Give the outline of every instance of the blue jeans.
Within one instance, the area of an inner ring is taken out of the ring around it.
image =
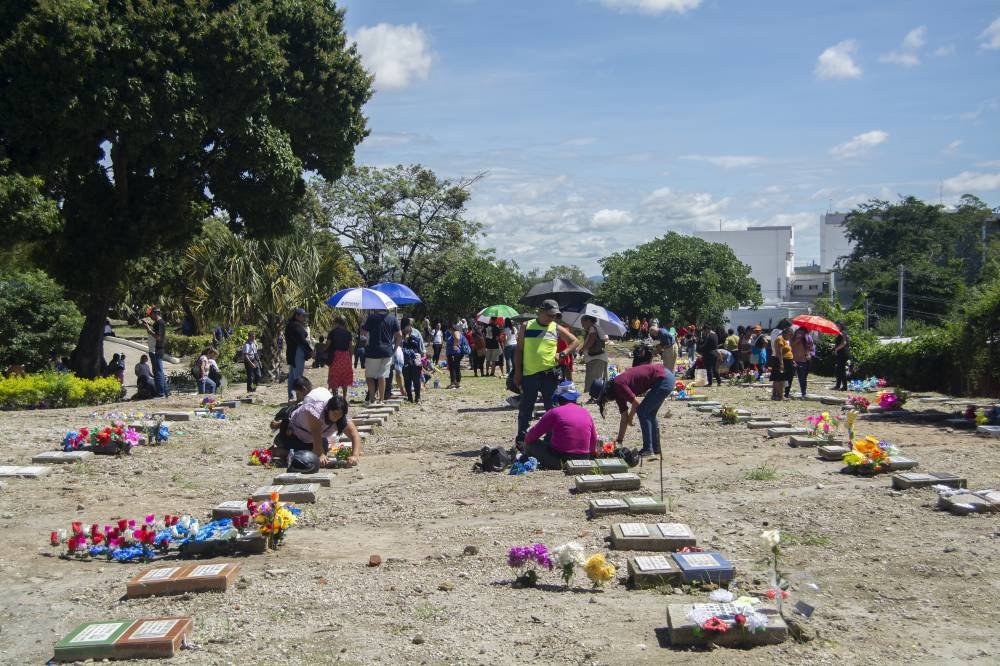
[[[216,384],[211,378],[206,377],[198,380],[198,392],[206,394],[214,394],[217,388]]]
[[[514,357],[516,349],[516,345],[506,345],[503,350],[503,355],[505,362],[505,369],[508,375],[513,372],[514,364]]]
[[[304,375],[305,363],[304,353],[304,348],[300,346],[296,350],[294,356],[294,363],[289,365],[287,384],[288,399],[291,400],[294,396],[294,392],[292,386],[295,379]]]
[[[519,404],[517,441],[522,441],[527,432],[534,409],[536,399],[540,390],[545,411],[550,409],[552,396],[558,386],[557,369],[550,371],[545,371],[530,375],[523,376],[521,386],[521,396]]]
[[[157,397],[168,397],[170,393],[163,366],[163,351],[152,354],[152,366]]]
[[[675,383],[675,376],[668,370],[665,377],[652,387],[645,395],[636,411],[642,434],[643,450],[661,454],[659,426],[657,417],[657,413],[667,396],[673,391]]]

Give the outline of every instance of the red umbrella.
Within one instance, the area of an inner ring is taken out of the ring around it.
[[[811,315],[800,315],[792,318],[792,323],[801,327],[823,333],[833,335],[838,335],[842,332],[834,323],[822,317]]]

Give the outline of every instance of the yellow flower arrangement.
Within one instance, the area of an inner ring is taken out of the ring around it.
[[[599,587],[614,577],[616,570],[615,566],[605,561],[604,554],[598,553],[589,557],[586,561],[583,567],[588,579],[592,581],[594,588]]]

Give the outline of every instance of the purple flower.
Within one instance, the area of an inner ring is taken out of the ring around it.
[[[508,553],[508,563],[510,567],[517,568],[523,567],[532,556],[532,552],[531,548],[524,546],[515,546],[510,549]]]
[[[551,570],[553,567],[553,561],[546,546],[541,543],[534,543],[531,548],[531,552],[533,557],[538,564]]]

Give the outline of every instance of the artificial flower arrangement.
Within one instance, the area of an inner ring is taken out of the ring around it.
[[[507,562],[509,566],[517,571],[516,584],[521,587],[535,587],[538,577],[535,567],[525,568],[530,564],[545,568],[551,571],[555,565],[545,545],[541,543],[536,543],[530,546],[514,546],[508,552]]]
[[[201,401],[201,405],[204,407],[209,407],[214,406],[217,402],[217,398],[214,396],[204,396]]]
[[[139,561],[146,562],[166,553],[174,539],[185,537],[192,528],[197,531],[199,523],[188,516],[183,517],[166,515],[158,522],[154,514],[149,514],[140,524],[137,520],[121,519],[114,525],[99,526],[96,522],[86,531],[83,522],[72,521],[70,531],[58,530],[50,533],[50,543],[54,548],[65,545],[66,551],[60,556],[69,559],[87,559],[104,557],[110,561],[127,562]]]
[[[855,426],[858,416],[858,411],[850,410],[845,417],[845,423],[848,435],[848,441],[853,442],[855,433]]]
[[[865,397],[861,395],[849,395],[846,402],[848,408],[856,410],[863,413],[867,412],[871,402]]]
[[[115,421],[111,426],[107,426],[98,430],[91,430],[87,428],[81,428],[77,431],[67,432],[61,445],[62,451],[91,451],[95,453],[112,455],[127,454],[131,453],[131,448],[139,444],[140,440],[140,433],[132,427],[126,427],[123,421]]]
[[[841,421],[841,417],[833,415],[826,411],[819,414],[809,415],[806,419],[812,428],[809,436],[822,439],[828,441],[833,441],[840,427]]]
[[[273,459],[273,455],[270,449],[255,449],[250,452],[249,461],[250,465],[267,467],[271,465]]]
[[[685,399],[695,394],[695,390],[691,387],[687,386],[684,381],[678,380],[675,383],[676,399]]]
[[[736,374],[732,374],[730,377],[730,383],[734,385],[747,385],[757,383],[757,374],[752,369],[748,369]]]
[[[607,562],[603,554],[598,553],[588,557],[583,566],[584,571],[591,583],[593,589],[599,588],[609,581],[612,580],[616,572],[616,568],[611,564]]]
[[[871,475],[890,470],[890,457],[899,453],[897,447],[884,440],[880,440],[873,436],[854,440],[852,450],[843,456],[843,461],[848,467],[847,471],[862,475]]]
[[[878,378],[874,376],[867,379],[859,379],[849,381],[848,386],[849,390],[857,392],[861,391],[866,392],[871,392],[881,388],[888,386],[888,382],[883,378]]]
[[[888,411],[902,408],[906,402],[909,396],[908,392],[900,390],[894,391],[880,391],[877,397],[879,405],[883,410]]]
[[[280,497],[279,492],[271,492],[270,500],[257,504],[250,497],[247,502],[249,515],[238,516],[232,520],[234,525],[242,533],[252,522],[265,538],[269,549],[276,549],[283,541],[286,531],[296,523],[301,510],[279,501]]]
[[[354,451],[351,445],[342,445],[336,448],[331,448],[327,455],[328,461],[328,467],[335,468],[346,468],[348,465],[348,460]]]
[[[520,457],[511,464],[509,475],[522,475],[533,471],[537,469],[539,464],[536,458],[532,457],[524,458]]]
[[[732,425],[738,423],[738,413],[735,407],[728,406],[723,406],[720,411],[721,421],[723,425]]]
[[[616,570],[614,566],[606,561],[604,555],[599,553],[586,557],[582,545],[575,542],[568,542],[549,551],[545,544],[537,543],[527,546],[514,546],[508,552],[508,565],[519,572],[514,583],[520,587],[534,587],[538,580],[538,568],[544,568],[549,570],[558,569],[565,586],[570,586],[578,570],[582,570],[591,583],[593,589],[597,589],[614,577]]]
[[[751,634],[764,631],[768,625],[768,616],[758,611],[757,606],[761,600],[747,596],[736,598],[734,594],[728,590],[719,589],[713,591],[710,595],[710,601],[719,604],[731,604],[730,608],[714,613],[704,609],[693,609],[686,617],[696,625],[694,632],[696,636],[706,638],[731,631],[743,631]]]
[[[977,426],[987,425],[990,419],[985,409],[984,408],[980,408],[974,412],[973,417]]]

